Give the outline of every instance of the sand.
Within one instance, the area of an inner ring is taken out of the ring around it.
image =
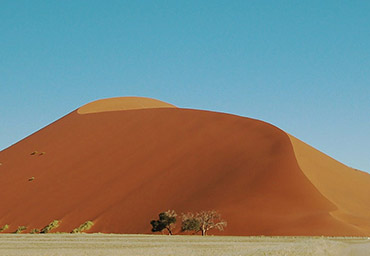
[[[366,238],[320,237],[234,237],[216,236],[210,237],[188,236],[172,236],[128,235],[104,235],[100,234],[80,235],[71,235],[61,234],[51,235],[0,235],[0,254],[3,256],[62,256],[66,255],[83,256],[87,255],[92,256],[120,255],[123,256],[143,256],[147,255],[154,256],[190,256],[207,256],[249,256],[281,255],[290,256],[367,256],[370,249],[370,240]]]
[[[111,98],[108,100],[105,99],[94,101],[83,106],[76,111],[80,114],[98,113],[103,112],[111,111],[130,110],[136,109],[159,108],[175,108],[175,106],[171,104],[161,101],[154,99],[142,97],[118,97],[114,98]]]
[[[307,149],[282,130],[265,122],[233,115],[197,110],[175,108],[152,100],[138,99],[136,104],[134,98],[116,98],[89,104],[73,112],[0,153],[0,177],[3,182],[0,188],[2,203],[0,210],[0,226],[10,224],[9,232],[13,232],[19,226],[27,226],[27,233],[33,228],[41,228],[54,220],[61,220],[61,225],[52,232],[69,232],[89,219],[95,223],[90,232],[123,233],[127,234],[150,233],[150,220],[156,218],[159,212],[171,209],[181,212],[215,209],[221,213],[229,226],[221,233],[214,230],[213,234],[234,235],[300,235],[361,236],[370,235],[368,208],[364,204],[368,202],[367,196],[359,196],[370,187],[369,175],[343,166],[341,182],[333,187],[336,165],[328,164],[309,166],[314,163],[323,163],[322,159],[329,159],[323,153]],[[314,178],[320,173],[326,173],[324,178]],[[138,109],[141,104],[149,108]],[[114,110],[118,103],[120,110]],[[179,226],[174,232],[179,233]]]
[[[332,216],[344,223],[346,223],[361,232],[368,234],[370,227],[370,175],[366,173],[349,167],[328,156],[290,135],[293,147],[299,166],[308,179],[313,183],[320,193],[333,203],[337,209],[330,212]]]

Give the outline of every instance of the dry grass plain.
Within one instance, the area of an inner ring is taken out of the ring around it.
[[[263,256],[268,255],[328,255],[339,256],[343,255],[364,256],[370,254],[370,238],[320,237],[248,237],[214,236],[203,237],[199,236],[131,235],[101,234],[0,234],[0,255],[5,256],[50,256],[71,255],[78,256],[87,255],[91,256],[106,255],[116,255],[139,256],[151,255],[155,256],[159,255],[164,256],[170,255],[183,256],[195,256],[202,255],[219,256],[259,255]]]

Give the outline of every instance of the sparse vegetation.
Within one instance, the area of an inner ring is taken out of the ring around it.
[[[201,230],[200,224],[200,221],[197,219],[193,213],[188,213],[186,214],[182,214],[182,221],[181,230],[182,232],[187,231],[194,231],[195,234]]]
[[[30,156],[31,155],[36,155],[41,156],[46,154],[46,152],[42,152],[35,151],[31,152]]]
[[[81,233],[90,229],[91,229],[91,227],[95,224],[91,221],[86,221],[86,222],[82,224],[77,228],[73,229],[71,233]]]
[[[36,228],[35,228],[31,230],[30,233],[31,234],[35,234],[40,233],[40,230]]]
[[[33,181],[35,178],[36,177],[31,177],[27,180],[29,181]]]
[[[217,229],[221,231],[227,226],[227,222],[221,219],[221,215],[215,210],[209,211],[202,211],[194,214],[190,212],[182,215],[181,232],[190,231],[194,231],[194,233],[201,232],[202,236],[206,236],[209,230],[213,229]],[[169,235],[173,235],[173,229],[175,226],[177,213],[173,210],[169,210],[159,214],[159,220],[153,220],[149,223],[152,225],[152,232],[160,232],[167,229]]]
[[[47,233],[51,231],[53,229],[57,228],[59,226],[60,222],[59,220],[55,220],[49,224],[42,229],[41,229],[40,233]]]
[[[7,225],[6,223],[4,226],[0,228],[0,232],[2,232],[8,229],[9,227],[8,223]]]
[[[172,235],[172,231],[175,225],[176,221],[176,217],[177,215],[175,211],[173,210],[168,210],[168,211],[160,213],[159,215],[159,219],[157,220],[153,220],[149,223],[152,225],[152,232],[160,232],[164,230],[167,230],[169,235]]]
[[[181,230],[184,231],[193,231],[197,232],[201,231],[202,236],[206,236],[208,231],[212,229],[217,229],[221,231],[227,226],[227,222],[221,219],[221,215],[217,212],[214,210],[210,211],[202,211],[198,213],[195,214],[191,213],[183,214],[182,217],[182,226]]]
[[[16,234],[21,233],[28,228],[25,226],[19,226],[15,232],[14,233]]]

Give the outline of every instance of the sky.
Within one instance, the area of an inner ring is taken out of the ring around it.
[[[185,108],[201,109],[229,113],[261,120],[271,123],[345,164],[370,173],[370,1],[342,0],[279,1],[250,0],[236,1],[199,0],[169,1],[82,1],[78,0],[44,1],[0,0],[0,150],[6,148],[88,102],[103,98],[122,96],[141,96],[155,98]]]

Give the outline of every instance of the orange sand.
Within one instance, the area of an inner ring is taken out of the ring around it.
[[[87,104],[78,109],[77,112],[80,114],[84,114],[104,112],[110,111],[129,110],[139,109],[156,108],[173,108],[176,106],[157,100],[148,98],[140,97],[119,97],[115,98],[111,98],[108,100],[104,99],[95,101]]]
[[[243,117],[220,113],[175,108],[171,105],[150,99],[136,98],[116,98],[88,104],[7,149],[0,152],[1,205],[0,212],[0,226],[10,223],[10,233],[22,224],[30,229],[43,227],[55,219],[62,220],[60,227],[54,231],[68,232],[89,219],[95,223],[90,232],[135,233],[150,233],[150,220],[157,217],[159,212],[171,209],[181,212],[217,209],[228,223],[223,235],[351,235],[355,236],[370,235],[370,216],[368,195],[370,184],[370,175],[350,169],[329,158],[268,123]],[[45,152],[45,155],[30,155],[32,151]],[[34,181],[27,181],[31,177],[35,177]]]

